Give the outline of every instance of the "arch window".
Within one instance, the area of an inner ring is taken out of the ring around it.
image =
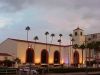
[[[59,64],[60,62],[60,55],[59,51],[55,51],[54,54],[54,64]]]
[[[78,66],[79,62],[79,55],[78,51],[75,51],[73,56],[73,60],[75,61],[73,61],[75,66]]]
[[[47,64],[48,62],[48,54],[47,50],[42,50],[41,55],[41,63],[43,64]]]
[[[34,63],[34,52],[33,48],[28,48],[26,52],[26,63]]]

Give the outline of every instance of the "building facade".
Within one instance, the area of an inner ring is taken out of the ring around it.
[[[83,30],[78,27],[77,29],[73,30],[72,39],[75,39],[73,40],[71,45],[66,45],[68,46],[64,45],[49,44],[38,42],[28,41],[24,40],[14,39],[9,38],[4,41],[0,44],[0,53],[6,53],[12,56],[14,58],[12,59],[19,58],[21,61],[21,63],[30,63],[43,65],[46,64],[44,65],[50,64],[54,65],[58,64],[60,65],[62,64],[71,66],[70,65],[78,64],[76,65],[81,64],[87,64],[85,63],[86,59],[86,50],[83,51],[83,60],[82,57],[82,50],[77,48],[78,49],[74,49],[72,46],[75,44],[79,44],[78,45],[84,44],[86,39],[88,38],[87,35],[85,35]],[[100,38],[97,39],[100,41]]]

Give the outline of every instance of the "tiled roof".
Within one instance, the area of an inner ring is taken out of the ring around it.
[[[10,54],[6,53],[0,53],[0,56],[12,56]]]
[[[46,43],[38,42],[30,41],[17,39],[8,38],[8,39],[21,42],[25,42],[28,43],[26,42],[32,43],[41,44],[45,44],[46,46]],[[72,45],[61,45],[61,47],[67,47]],[[50,45],[54,46],[58,46],[60,45],[52,44],[47,44]]]

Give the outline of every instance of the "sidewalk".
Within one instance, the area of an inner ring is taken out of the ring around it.
[[[87,72],[89,73],[83,72],[79,72],[77,73],[57,73],[45,74],[43,75],[100,75],[100,72]]]

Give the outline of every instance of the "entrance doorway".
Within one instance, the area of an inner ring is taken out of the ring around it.
[[[73,57],[74,66],[77,67],[78,67],[79,61],[79,55],[78,51],[75,51]]]
[[[43,49],[45,50],[42,50],[41,55],[41,64],[47,64],[48,62],[48,54],[47,50]]]

